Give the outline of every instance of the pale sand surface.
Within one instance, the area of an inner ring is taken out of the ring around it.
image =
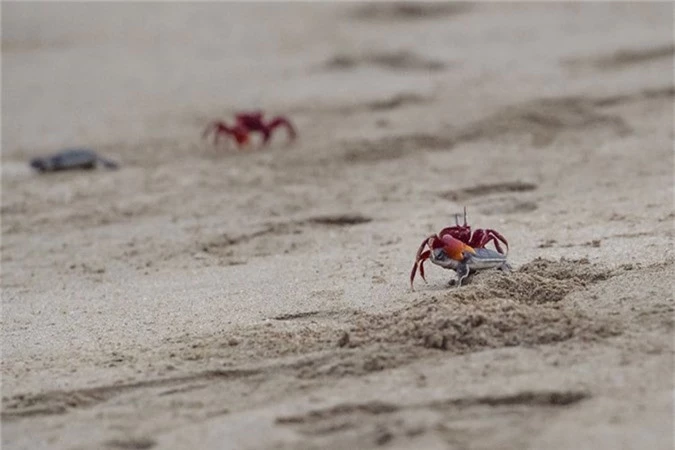
[[[673,4],[435,4],[401,8],[394,5],[2,3],[2,442],[5,449],[363,448],[550,449],[584,448],[673,449]],[[418,279],[412,292],[408,279],[417,246],[425,236],[451,223],[466,204],[473,226],[496,229],[508,238],[514,273],[482,272],[458,290],[446,286],[453,274],[427,263],[427,284]],[[269,148],[237,153],[199,140],[207,121],[256,107],[292,117],[301,137],[290,147],[281,131]],[[87,145],[122,163],[122,170],[38,175],[28,171],[27,159],[70,145]]]

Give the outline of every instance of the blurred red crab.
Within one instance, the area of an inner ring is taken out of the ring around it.
[[[223,136],[234,139],[240,149],[249,143],[251,133],[256,132],[262,134],[262,144],[267,145],[275,129],[282,127],[286,128],[290,140],[294,140],[297,136],[296,129],[287,117],[283,116],[274,117],[269,120],[265,120],[263,111],[254,111],[250,112],[243,112],[235,114],[235,121],[233,125],[229,125],[225,122],[219,120],[211,122],[205,129],[202,134],[202,138],[207,138],[213,134],[213,144],[217,145],[220,137]]]

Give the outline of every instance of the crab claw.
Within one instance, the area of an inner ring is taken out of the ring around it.
[[[424,240],[419,247],[416,253],[416,257],[415,262],[411,271],[410,279],[411,287],[414,291],[413,285],[414,279],[416,275],[418,266],[422,279],[426,282],[423,263],[430,257],[430,250],[424,250],[430,240],[435,238],[434,234],[424,239]]]
[[[414,290],[413,283],[416,273],[418,267],[419,267],[420,275],[425,282],[426,282],[425,274],[424,269],[424,263],[430,256],[431,251],[427,250],[421,254],[420,259],[416,261],[412,269],[410,279],[411,285],[411,289]]]

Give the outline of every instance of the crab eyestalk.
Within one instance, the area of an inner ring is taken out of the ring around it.
[[[464,206],[463,211],[463,227],[467,227],[468,226],[467,215],[467,210],[466,206]],[[455,214],[455,217],[456,227],[460,227],[459,220],[459,214]]]

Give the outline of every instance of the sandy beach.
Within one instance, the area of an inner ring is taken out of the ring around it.
[[[2,449],[600,449],[673,449],[674,310],[673,187],[674,158],[673,3],[541,3],[14,3],[2,2]],[[409,274],[422,239],[452,224],[466,206],[473,228],[495,229],[508,239],[511,273],[482,270],[461,287],[448,286],[455,273],[429,263],[411,290]],[[300,135],[294,142],[280,129],[265,148],[257,136],[246,150],[201,139],[203,129],[212,119],[231,122],[236,111],[258,110],[291,118]],[[29,170],[29,159],[73,146],[91,148],[120,164],[120,168],[40,174]]]

